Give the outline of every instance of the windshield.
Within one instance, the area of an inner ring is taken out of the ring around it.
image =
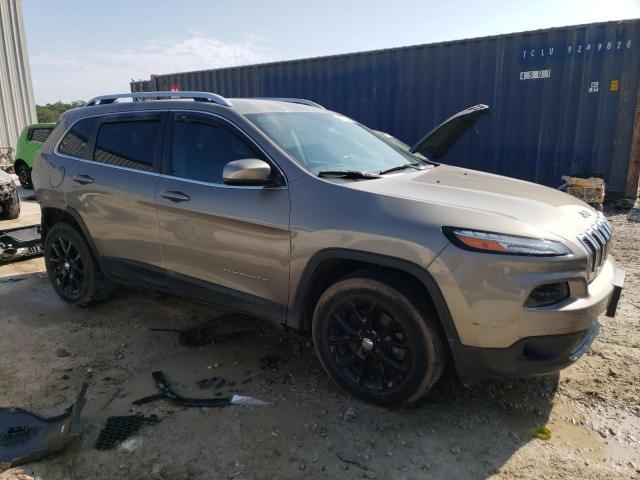
[[[398,166],[422,163],[424,157],[414,155],[394,142],[383,138],[350,118],[331,112],[271,112],[246,115],[250,120],[277,144],[286,151],[305,168],[315,174],[325,171],[352,171],[376,173]]]

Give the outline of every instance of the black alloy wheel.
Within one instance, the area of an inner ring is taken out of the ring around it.
[[[392,275],[380,276],[364,271],[355,273],[338,281],[327,288],[316,303],[312,321],[312,330],[315,347],[322,365],[335,382],[362,400],[383,405],[408,405],[416,402],[438,381],[446,362],[446,348],[442,340],[441,330],[435,312],[424,300],[424,291],[415,291],[415,286],[403,279]]]
[[[70,239],[59,236],[51,244],[51,250],[47,260],[50,265],[53,272],[53,278],[56,283],[63,292],[70,297],[77,297],[85,285],[85,269],[81,254],[78,248]]]
[[[79,306],[86,306],[109,297],[112,291],[112,284],[102,273],[91,252],[90,248],[82,234],[72,225],[65,223],[57,223],[47,232],[43,250],[47,273],[51,284],[58,295],[66,302]]]
[[[345,302],[338,306],[332,316],[327,334],[333,363],[349,381],[359,384],[366,389],[380,392],[387,390],[400,383],[406,376],[410,369],[411,361],[411,352],[406,333],[402,326],[382,304],[373,299],[353,299]]]

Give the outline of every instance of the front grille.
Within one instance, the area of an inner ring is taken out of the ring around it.
[[[609,247],[612,231],[610,225],[604,216],[600,215],[595,224],[583,234],[578,236],[580,243],[586,248],[589,255],[588,266],[589,278],[594,278],[606,260],[609,252]]]

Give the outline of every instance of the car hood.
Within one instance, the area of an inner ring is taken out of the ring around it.
[[[560,191],[529,182],[493,174],[445,165],[440,165],[422,171],[408,170],[379,179],[350,182],[354,188],[403,199],[424,203],[425,215],[441,225],[487,230],[518,235],[543,236],[548,232],[574,243],[576,237],[594,224],[599,213],[585,203]]]
[[[461,111],[453,115],[438,125],[418,141],[409,151],[413,153],[419,152],[428,155],[432,160],[437,160],[445,156],[453,145],[470,129],[473,128],[478,119],[488,114],[490,110],[489,106],[483,104],[479,104]]]

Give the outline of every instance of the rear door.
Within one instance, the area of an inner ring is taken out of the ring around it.
[[[115,266],[149,266],[161,267],[162,261],[154,197],[160,171],[160,151],[165,112],[138,112],[122,114],[110,114],[99,117],[86,157],[77,161],[71,173],[71,186],[67,192],[67,205],[80,214],[100,255],[105,261],[112,260],[118,261]],[[64,145],[64,138],[60,147]]]
[[[260,158],[271,164],[273,173],[278,172],[275,166],[258,147],[233,125],[216,116],[189,112],[175,112],[170,133],[167,138],[165,164],[165,173],[158,182],[157,197],[159,227],[166,269],[188,280],[206,283],[206,287],[225,296],[222,300],[229,305],[272,317],[284,313],[283,306],[287,304],[289,273],[289,194],[286,187],[231,186],[223,184],[222,169],[230,161],[245,158]],[[259,311],[263,307],[269,311]]]

